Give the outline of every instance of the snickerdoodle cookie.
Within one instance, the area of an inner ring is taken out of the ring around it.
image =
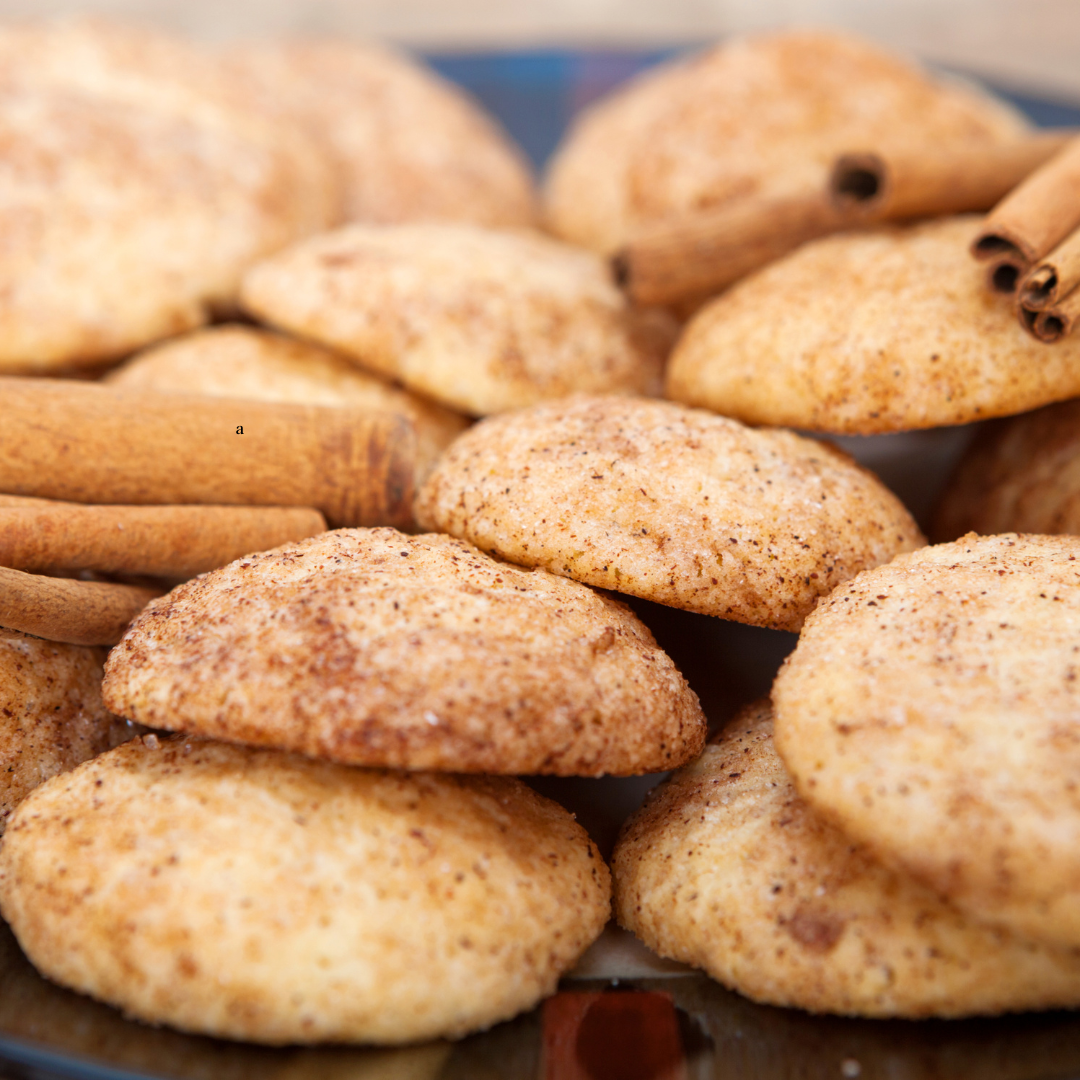
[[[798,796],[772,744],[772,710],[767,702],[749,707],[692,763],[650,794],[644,806],[625,825],[613,858],[617,918],[658,953],[697,965],[728,986],[758,1001],[822,1012],[884,1017],[957,1016],[1080,1005],[1080,952],[1037,946],[971,920],[914,879],[883,867],[831,825],[820,820]]]
[[[30,959],[52,980],[120,1007],[128,1016],[193,1032],[266,1043],[358,1042],[393,1043],[462,1035],[533,1007],[600,932],[609,915],[610,877],[595,847],[569,813],[512,778],[466,777],[358,769],[186,737],[145,736],[45,785],[13,820],[0,853],[0,908]]]
[[[335,406],[356,406],[395,412],[411,421],[417,433],[417,478],[425,476],[441,452],[468,424],[467,419],[359,369],[344,357],[313,344],[243,325],[228,325],[196,331],[143,352],[108,375],[104,381],[136,389]]]
[[[337,531],[243,559],[178,587],[143,612],[108,660],[104,692],[111,709],[151,726],[296,751],[345,763],[469,772],[576,775],[629,774],[669,769],[694,757],[704,743],[705,722],[696,696],[645,626],[620,602],[542,570],[529,571],[496,561],[465,542],[437,535],[407,537],[391,529]]]
[[[672,355],[666,378],[669,397],[756,424],[776,424],[823,432],[869,434],[959,424],[1023,411],[1080,394],[1080,338],[1065,339],[1051,350],[1023,331],[1009,305],[985,287],[985,269],[971,259],[968,249],[982,219],[962,215],[910,226],[838,235],[810,243],[741,282],[706,306],[689,324]]]
[[[873,476],[833,447],[785,431],[753,430],[735,421],[673,403],[629,398],[580,396],[481,421],[452,445],[417,496],[415,513],[422,527],[437,528],[466,539],[501,558],[673,606],[758,625],[796,631],[819,598],[846,579],[923,543],[918,527],[898,500]]]
[[[0,27],[0,155],[5,163],[0,205],[0,371],[46,372],[66,367],[97,364],[207,321],[213,311],[233,305],[241,274],[248,265],[292,241],[330,225],[338,214],[337,177],[318,144],[289,123],[271,122],[234,90],[212,60],[192,45],[156,32],[91,20],[78,19]]]
[[[1080,538],[1007,535],[980,538],[974,535],[900,557],[837,588],[808,618],[799,641],[774,683],[776,744],[800,794],[813,808],[888,865],[911,872],[974,917],[1051,944],[1080,946],[1080,679]]]
[[[107,650],[42,640],[16,631],[0,628],[0,777],[0,833],[14,807],[41,782],[133,737],[137,728],[108,712],[101,700],[102,665]]]
[[[1080,401],[1075,400],[1050,405],[1034,412],[986,424],[978,433],[939,500],[934,525],[935,537],[946,542],[970,531],[987,534],[1015,531],[1049,534],[1080,534]]]
[[[546,196],[549,223],[559,236],[606,253],[625,243],[639,228],[750,196],[772,197],[809,194],[823,190],[836,155],[867,148],[932,154],[938,145],[964,141],[1004,141],[1021,135],[1027,125],[1013,109],[976,88],[938,79],[868,41],[833,31],[799,30],[730,39],[710,49],[650,70],[582,112],[557,152],[550,167]]]
[[[264,321],[333,348],[366,367],[460,411],[482,416],[579,391],[614,393],[658,393],[663,361],[670,339],[628,306],[600,257],[533,232],[485,229],[458,223],[393,226],[352,225],[302,242],[255,266],[244,279],[242,299],[248,310]]]
[[[533,225],[538,214],[531,175],[522,153],[480,106],[461,89],[405,54],[376,43],[324,38],[245,42],[225,52],[225,63],[272,116],[283,115],[299,123],[321,142],[340,172],[343,191],[342,220],[393,223],[427,220],[462,221],[496,227]]]

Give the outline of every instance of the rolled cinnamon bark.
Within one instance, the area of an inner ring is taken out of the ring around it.
[[[786,199],[745,198],[722,207],[644,229],[613,257],[614,275],[633,301],[640,304],[677,304],[703,299],[807,241],[837,231],[881,222],[989,209],[1026,176],[1050,158],[1075,136],[1075,131],[1054,130],[1004,144],[968,143],[932,154],[883,155],[871,153],[846,154],[837,159],[825,191]]]
[[[978,259],[998,261],[1004,258],[1020,259],[1026,270],[1045,256],[1080,225],[1080,137],[1074,137],[1059,151],[1018,186],[994,208],[972,245],[972,253]]]
[[[1018,297],[1020,304],[1031,311],[1038,311],[1054,306],[1080,286],[1080,228],[1077,228],[1030,271],[1021,283]],[[1080,187],[1076,197],[1080,201]]]
[[[96,572],[177,579],[186,578],[226,565],[241,556],[312,536],[327,529],[322,514],[312,509],[202,506],[88,506],[71,503],[0,507],[0,566],[33,572],[90,570]]]
[[[1080,321],[1080,286],[1050,307],[1039,310],[1033,310],[1020,306],[1021,323],[1037,338],[1046,343],[1051,344],[1072,333]]]
[[[138,586],[111,584],[38,576],[0,566],[0,626],[55,641],[81,645],[112,645],[119,641],[131,620],[161,591]]]
[[[9,493],[89,503],[150,504],[200,504],[316,507],[332,526],[410,524],[416,436],[409,421],[386,412],[179,395],[120,389],[65,380],[6,377],[0,380],[0,489]]]

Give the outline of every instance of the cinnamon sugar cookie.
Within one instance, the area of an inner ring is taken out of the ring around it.
[[[465,92],[409,56],[380,44],[324,38],[243,43],[225,52],[225,63],[271,115],[284,115],[301,124],[322,143],[340,172],[343,190],[343,221],[399,223],[426,220],[460,221],[495,227],[534,225],[537,213],[532,179],[524,156],[492,119]]]
[[[647,629],[625,606],[574,581],[497,562],[463,541],[436,535],[407,537],[391,529],[336,531],[243,559],[178,587],[142,612],[108,660],[104,694],[113,710],[154,727],[192,732],[243,743],[293,750],[343,763],[469,772],[575,775],[630,774],[668,769],[694,757],[704,743],[705,722],[696,696]]]
[[[32,962],[54,981],[117,1006],[131,1017],[192,1032],[273,1044],[328,1042],[397,1043],[463,1035],[533,1007],[599,934],[609,915],[610,878],[597,850],[569,813],[512,778],[442,776],[357,769],[190,738],[147,736],[42,787],[13,821],[0,854],[0,908]]]
[[[334,348],[357,363],[460,411],[480,416],[579,391],[623,393],[658,393],[668,340],[629,307],[599,257],[528,231],[499,231],[464,225],[429,224],[408,226],[350,226],[301,243],[254,267],[244,280],[243,301],[248,310],[266,322]]]
[[[736,38],[648,71],[585,110],[577,119],[552,160],[546,190],[548,222],[559,236],[602,252],[613,252],[641,227],[750,196],[777,197],[822,192],[836,155],[862,149],[932,153],[938,145],[971,140],[994,142],[1016,138],[1026,130],[1025,120],[1008,105],[973,87],[932,77],[898,56],[854,36],[824,30],[796,30]]]
[[[920,531],[899,501],[870,474],[833,447],[784,431],[752,430],[737,422],[672,403],[625,398],[581,396],[482,421],[452,444],[418,495],[414,511],[422,527],[442,529],[502,558],[665,604],[752,624],[796,631],[819,598],[850,576],[922,544]]]
[[[357,406],[394,412],[411,420],[417,433],[417,479],[425,476],[443,449],[469,425],[465,418],[363,371],[340,355],[315,345],[240,324],[201,330],[147,350],[107,375],[104,381],[131,388],[335,406]]]
[[[1022,330],[1009,304],[985,288],[985,269],[971,258],[968,248],[981,223],[977,216],[936,219],[919,225],[836,235],[806,245],[734,286],[709,304],[689,323],[672,356],[667,375],[668,396],[755,424],[776,424],[823,432],[871,434],[958,424],[1019,412],[1080,394],[1080,338],[1065,339],[1051,350]]]
[[[658,953],[697,965],[729,987],[761,1002],[821,1012],[883,1017],[950,1017],[1080,1005],[1080,952],[1034,945],[969,919],[912,878],[885,868],[833,827],[816,817],[795,791],[772,744],[772,712],[767,702],[748,708],[706,748],[703,756],[651,792],[645,804],[625,825],[613,858],[617,918]]]
[[[839,587],[816,608],[774,684],[776,744],[800,794],[818,812],[884,861],[925,881],[975,919],[1002,925],[1025,937],[1067,947],[1080,945],[1080,691],[1080,538],[1007,535],[966,538],[904,555]]]
[[[101,701],[102,664],[107,650],[47,641],[0,627],[0,777],[0,833],[15,806],[42,782],[131,738],[138,730],[131,724],[109,713]]]

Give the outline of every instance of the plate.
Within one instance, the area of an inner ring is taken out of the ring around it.
[[[530,1013],[468,1039],[390,1050],[359,1048],[269,1049],[186,1035],[125,1020],[117,1011],[53,985],[34,972],[7,929],[0,924],[0,1076],[17,1080],[502,1080],[835,1080],[1080,1080],[1080,1014],[1046,1013],[966,1021],[872,1021],[825,1017],[753,1004],[691,969],[655,957],[626,933],[611,927],[549,1001]],[[670,52],[563,50],[429,55],[433,66],[480,98],[525,149],[535,166],[542,166],[576,110]],[[698,692],[707,715],[718,726],[744,703],[764,694],[796,635],[725,623],[634,599],[631,603]],[[877,471],[924,520],[969,434],[960,428],[843,440],[844,448]],[[534,787],[572,808],[607,854],[620,823],[659,777],[594,780],[549,777],[529,779]],[[1080,125],[1080,109],[997,90],[1042,125]]]

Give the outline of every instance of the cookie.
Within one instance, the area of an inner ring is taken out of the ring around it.
[[[180,586],[143,612],[107,661],[104,695],[111,709],[150,726],[295,751],[344,763],[465,772],[574,775],[630,774],[664,770],[690,760],[704,745],[705,722],[696,696],[647,629],[624,605],[573,581],[497,562],[463,541],[436,535],[407,537],[391,529],[336,531],[244,559]]]
[[[942,541],[952,540],[968,532],[991,534],[1015,531],[1048,534],[1080,534],[1080,401],[1067,401],[1009,419],[996,420],[980,429],[939,499],[933,529],[935,536]]]
[[[819,598],[856,573],[923,544],[919,530],[903,506],[876,478],[833,447],[784,431],[752,430],[737,422],[669,402],[580,396],[481,421],[452,445],[418,494],[414,511],[422,527],[448,531],[501,558],[665,604],[756,625],[796,631]]]
[[[777,197],[804,195],[823,190],[836,156],[862,149],[932,153],[938,145],[970,140],[1007,141],[1024,133],[1027,124],[1011,107],[970,86],[934,79],[901,58],[857,37],[827,31],[799,30],[732,39],[703,52],[656,67],[582,112],[557,150],[549,170],[545,195],[548,223],[559,236],[602,252],[613,252],[643,227],[750,196]]]
[[[394,1043],[463,1035],[533,1007],[599,934],[609,914],[610,877],[594,846],[569,813],[512,778],[442,776],[356,769],[196,739],[147,736],[42,787],[13,820],[0,853],[0,908],[30,960],[50,979],[121,1008],[130,1017],[192,1032],[273,1044],[328,1042]]]
[[[904,555],[839,587],[809,616],[797,646],[774,683],[776,744],[799,792],[812,807],[887,864],[916,875],[977,920],[1000,924],[1023,936],[1061,946],[1080,946],[1080,800],[1075,779],[1080,771],[1080,682],[1080,538],[1006,535],[981,538],[974,536]]]
[[[912,226],[837,235],[808,244],[745,280],[708,304],[689,324],[672,355],[667,374],[667,396],[756,424],[781,424],[821,432],[872,434],[959,424],[1023,411],[1080,394],[1080,339],[1067,339],[1050,350],[1023,331],[1009,305],[985,288],[984,271],[968,251],[982,218],[961,215]]]
[[[881,866],[832,826],[822,822],[798,796],[772,744],[772,707],[765,701],[744,710],[698,759],[651,792],[644,806],[626,823],[613,857],[616,917],[657,953],[699,966],[730,988],[760,1002],[821,1012],[880,1017],[950,1017],[1080,1005],[1080,952],[1035,945],[970,920],[914,879]]]
[[[0,371],[45,372],[98,364],[207,321],[212,311],[234,303],[241,272],[252,262],[299,237],[327,226],[338,214],[337,176],[317,144],[286,124],[271,124],[230,89],[212,62],[193,47],[160,34],[87,20],[0,27],[0,154],[7,165],[0,200]]]
[[[465,418],[366,373],[341,356],[315,345],[242,325],[228,325],[197,331],[146,351],[107,375],[104,381],[137,389],[335,406],[357,406],[399,413],[411,421],[417,433],[417,480],[425,476],[441,452],[469,424]]]
[[[101,700],[102,665],[107,650],[52,642],[0,627],[0,777],[0,834],[14,808],[40,783],[132,738],[137,728],[108,712]]]
[[[428,224],[393,226],[353,225],[298,244],[252,268],[243,282],[243,304],[259,319],[342,352],[363,366],[457,410],[480,416],[579,391],[615,393],[658,393],[665,347],[637,321],[600,258],[532,232],[489,230],[467,225]]]
[[[303,124],[325,147],[340,171],[343,190],[343,221],[399,223],[427,220],[460,221],[495,227],[527,226],[535,223],[538,209],[530,170],[520,150],[474,100],[463,91],[406,54],[374,43],[315,38],[247,43],[232,47],[225,54],[226,67],[242,80],[270,115],[284,114]]]

